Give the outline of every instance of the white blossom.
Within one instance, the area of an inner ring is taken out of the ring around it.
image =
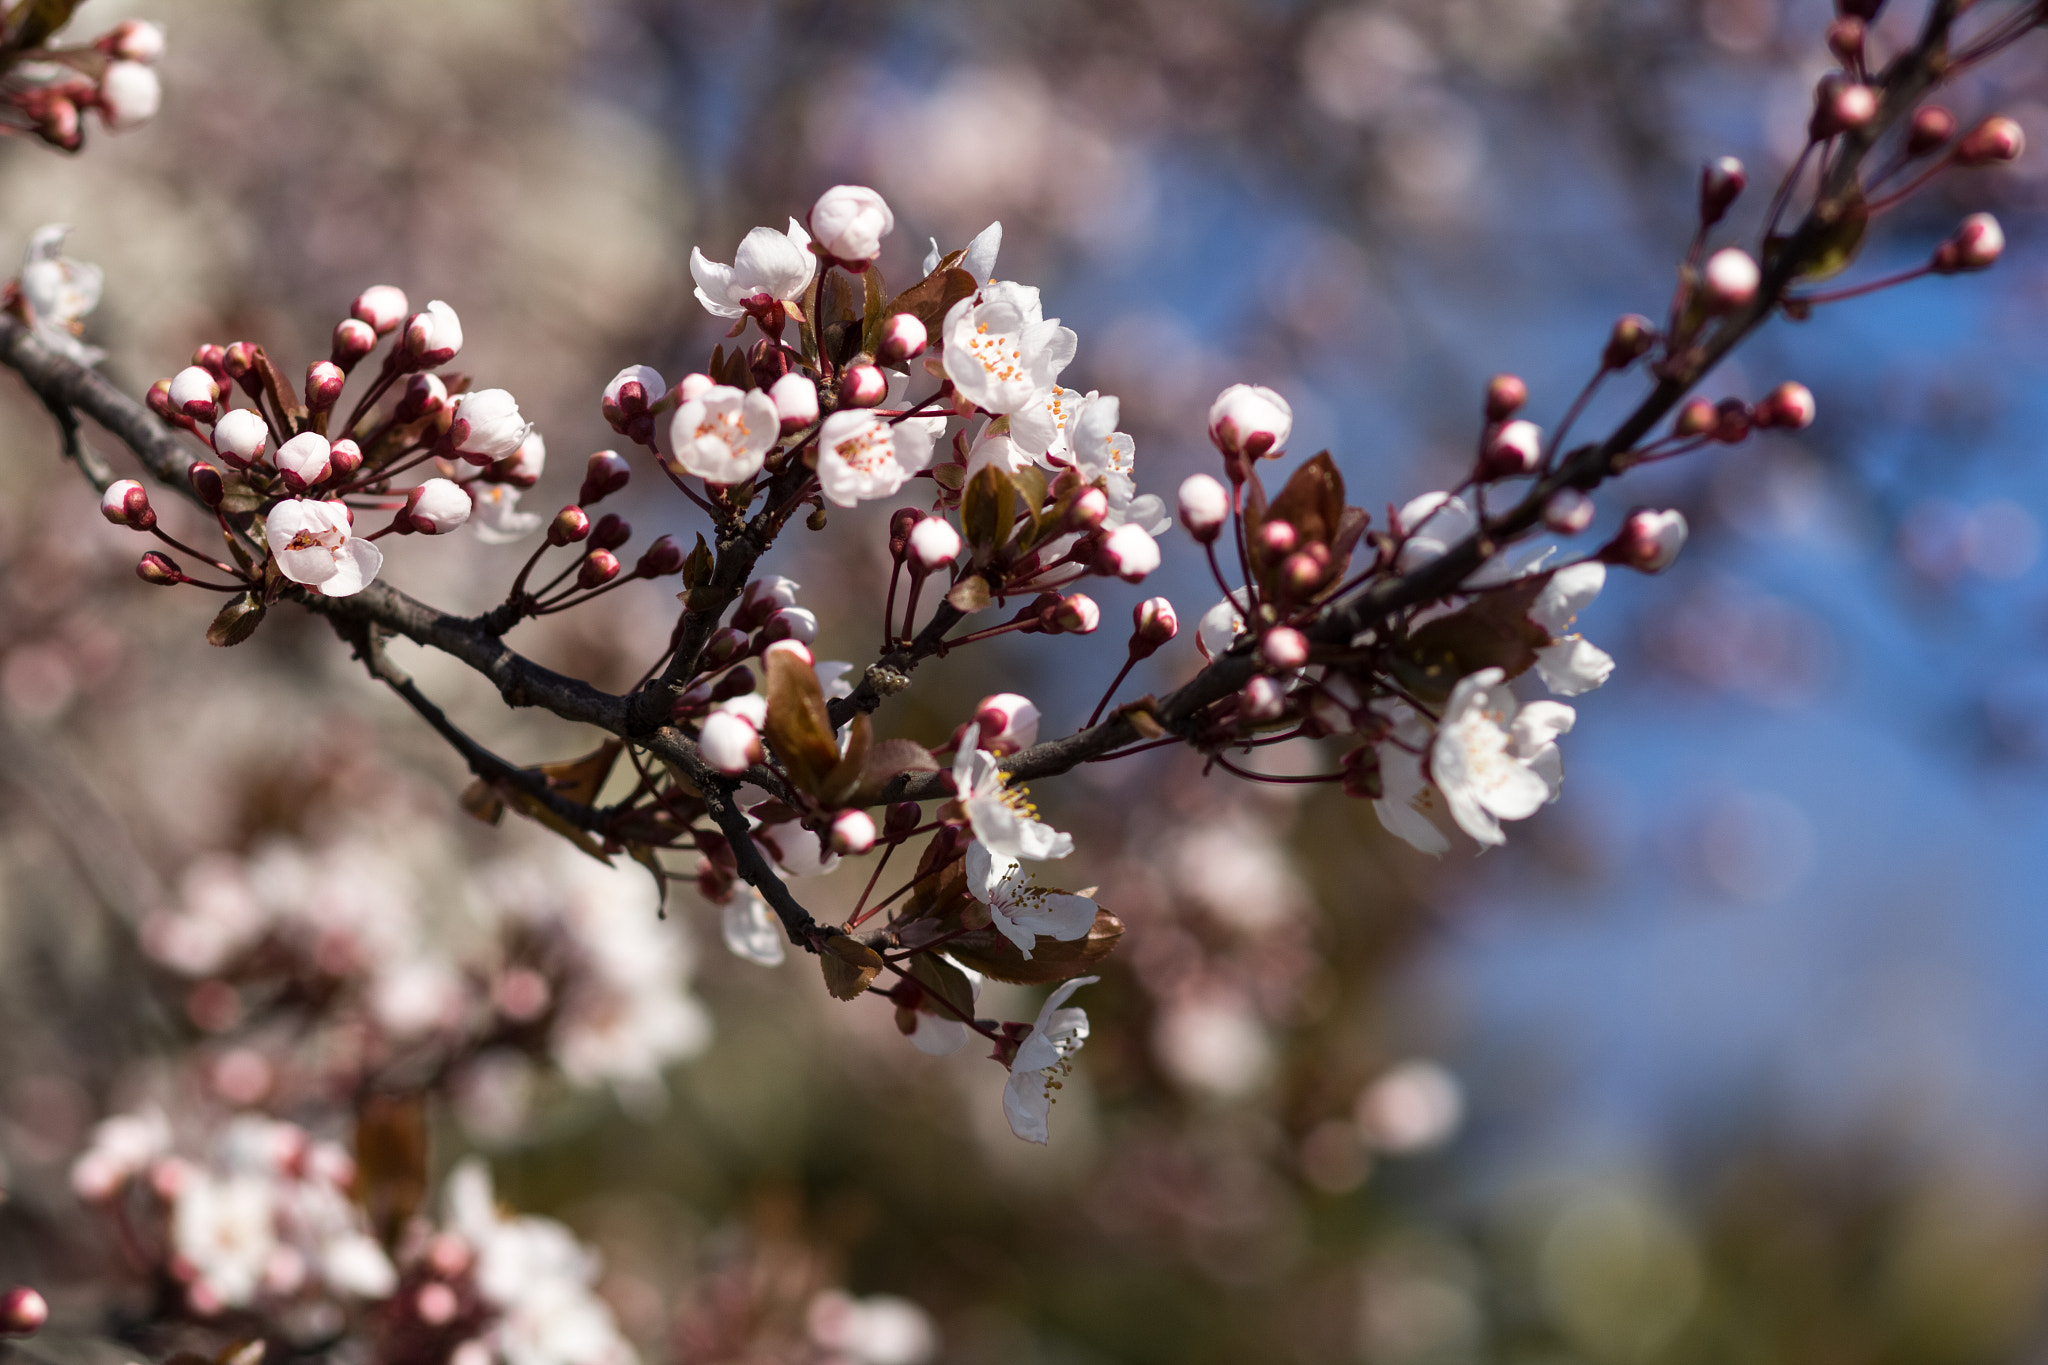
[[[1612,657],[1577,633],[1566,633],[1580,612],[1592,603],[1604,586],[1607,566],[1597,561],[1588,561],[1556,570],[1532,603],[1528,618],[1554,637],[1552,643],[1536,648],[1538,674],[1552,693],[1575,697],[1603,685],[1616,666]]]
[[[967,1023],[948,1012],[935,1013],[918,1010],[909,1039],[913,1046],[928,1056],[946,1056],[958,1053],[974,1035]],[[968,983],[972,1001],[979,1002],[985,979],[983,975],[942,954],[942,959],[961,973]]]
[[[546,519],[541,513],[517,511],[522,494],[521,488],[499,483],[467,485],[473,501],[472,517],[478,540],[486,544],[506,544],[522,539],[540,527]]]
[[[271,462],[286,478],[289,486],[302,489],[325,480],[331,472],[332,448],[326,437],[314,432],[304,432],[282,443],[271,457]]]
[[[252,1172],[218,1175],[202,1169],[192,1169],[180,1181],[172,1215],[172,1241],[177,1256],[193,1272],[188,1291],[199,1311],[246,1307],[254,1301],[277,1248],[276,1211],[271,1180]]]
[[[152,119],[160,109],[162,94],[161,80],[150,66],[137,61],[117,60],[109,64],[99,83],[98,94],[103,121],[109,129],[126,130]]]
[[[309,499],[286,499],[272,508],[265,516],[266,541],[281,572],[292,581],[318,588],[324,596],[341,597],[357,593],[375,579],[384,559],[376,545],[354,535],[347,510],[339,503]]]
[[[1383,795],[1374,801],[1374,810],[1384,828],[1426,854],[1441,856],[1452,844],[1445,828],[1450,818],[1442,796],[1430,782],[1424,768],[1424,756],[1433,734],[1427,721],[1408,704],[1396,702],[1390,710],[1388,737],[1376,747]]]
[[[1049,1138],[1048,1121],[1053,1089],[1070,1068],[1069,1058],[1082,1046],[1090,1032],[1085,1009],[1062,1006],[1079,988],[1099,981],[1099,977],[1078,977],[1061,984],[1045,1001],[1032,1028],[1013,1059],[1004,1093],[1004,1109],[1013,1132],[1021,1139],[1045,1145]]]
[[[449,479],[436,477],[427,480],[409,491],[406,510],[411,526],[415,531],[426,534],[441,534],[458,528],[469,520],[473,509],[471,495],[463,486]]]
[[[1521,706],[1505,686],[1502,668],[1482,669],[1460,680],[1447,703],[1428,757],[1430,774],[1459,826],[1482,845],[1505,842],[1499,821],[1525,819],[1557,796],[1561,781],[1561,759],[1554,739],[1572,727],[1576,712],[1561,703],[1538,701]]]
[[[1038,289],[1009,282],[995,282],[953,305],[942,327],[944,368],[960,393],[989,413],[1014,414],[1040,402],[1077,351],[1077,337],[1055,319],[1043,319]]]
[[[735,895],[721,907],[721,930],[724,943],[734,955],[763,966],[778,966],[786,955],[784,935],[779,922],[758,894],[748,890]]]
[[[958,748],[952,771],[953,782],[975,838],[992,853],[1008,859],[1039,860],[1064,858],[1073,851],[1072,837],[1040,821],[1023,788],[1010,786],[994,755],[979,747],[980,725],[970,724]]]
[[[957,267],[971,275],[978,282],[993,282],[995,267],[1002,240],[1002,224],[998,221],[992,223],[970,241]],[[928,276],[937,268],[944,256],[935,237],[921,265],[921,275]]]
[[[103,351],[79,341],[83,318],[95,309],[102,295],[103,274],[99,267],[70,259],[61,254],[62,242],[71,229],[68,225],[54,224],[38,229],[30,239],[18,280],[20,296],[28,311],[28,320],[36,338],[48,348],[81,365],[92,366],[105,356]]]
[[[857,1298],[836,1289],[819,1293],[806,1310],[806,1324],[813,1344],[828,1352],[832,1365],[921,1365],[932,1358],[939,1343],[929,1315],[909,1300],[887,1295]]]
[[[477,464],[488,464],[517,455],[533,429],[533,424],[525,420],[514,396],[507,390],[494,388],[467,392],[456,398],[448,439],[457,453]]]
[[[1038,887],[1016,858],[997,856],[978,840],[970,844],[964,860],[969,892],[989,908],[993,925],[1028,959],[1039,936],[1065,941],[1086,937],[1095,922],[1097,903],[1085,897]]]
[[[810,228],[822,249],[840,261],[855,265],[871,261],[879,254],[881,242],[894,228],[893,213],[879,193],[865,186],[839,185],[826,190],[816,202],[809,217]]]
[[[1232,595],[1206,611],[1196,625],[1196,644],[1204,659],[1212,660],[1222,655],[1248,629],[1244,613],[1249,603],[1249,594],[1245,588],[1232,590]]]
[[[892,496],[913,476],[930,465],[933,452],[933,435],[925,424],[915,419],[894,424],[870,410],[841,410],[826,419],[819,433],[818,479],[825,497],[838,506],[851,507],[860,502]]]
[[[713,315],[731,318],[743,315],[749,302],[763,296],[780,303],[797,299],[808,285],[818,264],[810,248],[810,235],[792,217],[787,233],[763,226],[752,229],[742,241],[730,266],[707,259],[699,248],[692,247],[690,269],[697,286],[695,294],[700,303]],[[648,402],[653,403],[661,394],[650,386]]]

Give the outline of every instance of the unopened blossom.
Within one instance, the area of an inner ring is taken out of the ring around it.
[[[219,386],[212,373],[199,365],[185,367],[172,377],[168,396],[173,410],[186,416],[202,421],[212,421],[220,394]]]
[[[1072,836],[1041,822],[1023,787],[1010,787],[993,754],[979,747],[980,726],[970,725],[957,751],[952,772],[954,786],[975,837],[993,854],[1009,859],[1040,860],[1063,858],[1073,852]]]
[[[1744,306],[1754,298],[1761,283],[1761,270],[1754,258],[1740,248],[1730,247],[1718,251],[1708,258],[1702,272],[1705,296],[1709,309],[1723,311]]]
[[[766,701],[760,694],[755,693],[721,703],[705,719],[700,727],[699,748],[706,762],[725,775],[737,775],[764,758],[759,732],[766,719]]]
[[[1009,474],[1019,473],[1035,463],[1034,459],[1017,444],[1005,431],[984,431],[968,449],[965,477],[969,482],[984,466],[993,465]]]
[[[860,502],[894,495],[908,480],[931,464],[934,443],[930,428],[916,419],[894,424],[870,410],[844,410],[827,417],[819,433],[818,479],[825,497],[838,506],[851,507]]]
[[[1181,523],[1199,543],[1207,544],[1215,541],[1231,512],[1231,495],[1220,481],[1207,474],[1195,474],[1183,481],[1178,491],[1178,509]]]
[[[1102,560],[1117,576],[1130,583],[1140,582],[1161,564],[1161,553],[1154,538],[1138,525],[1126,524],[1114,529],[1103,543]]]
[[[872,818],[865,810],[853,808],[840,811],[833,818],[829,827],[829,845],[836,854],[856,856],[866,853],[872,848],[879,834]]]
[[[448,439],[456,453],[472,463],[483,465],[515,456],[533,430],[533,425],[524,418],[513,395],[505,389],[485,389],[465,393],[456,398]]]
[[[1028,959],[1039,936],[1065,941],[1086,937],[1095,922],[1097,903],[1085,897],[1039,887],[1017,859],[997,856],[978,840],[970,844],[964,860],[969,893],[988,907],[993,925]]]
[[[942,326],[944,368],[961,395],[990,413],[1015,414],[1041,399],[1076,353],[1077,337],[1055,319],[1044,319],[1037,289],[1008,282],[995,282],[953,305]]]
[[[979,283],[992,282],[1002,240],[1002,224],[998,221],[992,223],[970,241],[957,267],[970,275]],[[921,266],[921,274],[928,276],[937,268],[944,256],[934,237]]]
[[[724,943],[734,955],[763,966],[777,966],[786,958],[785,937],[778,921],[758,894],[748,889],[736,894],[721,907],[721,930]]]
[[[409,524],[414,531],[425,534],[441,534],[457,529],[469,520],[473,509],[471,494],[461,485],[447,478],[431,478],[409,491],[405,511]]]
[[[772,400],[761,390],[744,390],[731,386],[713,384],[679,405],[669,425],[669,460],[684,473],[695,475],[713,484],[728,485],[743,482],[757,473],[780,434],[780,420]]]
[[[477,539],[486,544],[508,544],[523,538],[539,528],[545,519],[541,513],[518,511],[518,504],[522,495],[520,488],[498,483],[476,483],[466,486],[472,500],[471,522],[475,526]]]
[[[834,258],[849,265],[860,266],[873,260],[879,253],[882,239],[894,229],[893,212],[879,193],[865,186],[841,185],[826,190],[815,203],[809,217],[809,225],[819,247]]]
[[[1483,457],[1483,468],[1488,477],[1510,477],[1532,473],[1540,466],[1542,457],[1542,430],[1534,423],[1521,418],[1503,424],[1487,441]]]
[[[140,482],[132,479],[122,479],[110,484],[102,495],[100,507],[103,517],[111,523],[141,530],[151,529],[157,522],[146,490]]]
[[[285,478],[287,486],[300,491],[326,479],[331,472],[332,448],[326,437],[314,432],[304,432],[284,442],[272,456],[272,462]]]
[[[929,572],[951,563],[956,559],[962,549],[962,540],[957,530],[944,517],[926,517],[913,526],[906,545],[911,557],[918,569]]]
[[[699,302],[713,315],[730,318],[742,316],[750,305],[797,300],[811,280],[818,261],[810,249],[810,235],[792,218],[786,233],[765,226],[752,229],[742,241],[730,266],[709,260],[699,248],[692,247],[690,266]]]
[[[18,280],[19,294],[35,337],[48,348],[81,365],[92,366],[105,356],[103,350],[83,344],[79,339],[84,317],[94,311],[102,295],[103,274],[99,267],[62,256],[62,242],[71,229],[68,225],[52,224],[37,230],[30,239]]]
[[[462,348],[464,337],[459,316],[451,306],[440,300],[431,300],[424,311],[413,315],[405,325],[405,350],[418,361],[426,366],[437,366],[451,360]]]
[[[1044,1003],[1033,1026],[1014,1057],[1004,1092],[1004,1109],[1013,1132],[1019,1138],[1041,1144],[1048,1143],[1051,1091],[1070,1069],[1069,1059],[1085,1042],[1090,1031],[1085,1009],[1065,1006],[1068,999],[1082,987],[1099,981],[1098,976],[1076,977],[1057,987]]]
[[[317,588],[324,596],[339,597],[355,594],[375,579],[384,559],[376,545],[354,535],[347,510],[339,503],[295,497],[276,504],[265,516],[266,540],[281,573],[293,581]]]
[[[119,131],[135,127],[153,118],[161,107],[162,89],[160,78],[150,66],[136,61],[118,60],[108,64],[98,86],[98,98],[103,121],[108,128]]]
[[[544,439],[537,429],[529,428],[527,435],[511,455],[494,463],[490,471],[490,478],[529,488],[537,483],[545,469],[547,452]]]
[[[33,1336],[46,1325],[49,1315],[48,1303],[40,1292],[29,1286],[17,1286],[0,1293],[0,1338]]]
[[[1557,796],[1563,772],[1555,738],[1571,729],[1576,712],[1561,703],[1540,701],[1522,705],[1504,685],[1503,669],[1489,667],[1460,680],[1446,705],[1429,756],[1430,776],[1446,800],[1452,817],[1465,832],[1482,844],[1499,844],[1505,840],[1499,821],[1525,819]]]
[[[896,313],[885,322],[877,342],[877,359],[884,365],[901,366],[924,352],[928,343],[928,330],[922,320],[912,313]]]
[[[1938,247],[1933,258],[1932,268],[1936,274],[1949,274],[1987,269],[2002,256],[2006,243],[2002,227],[1992,214],[1979,212],[1966,216],[1954,233]]]
[[[1603,552],[1603,558],[1645,573],[1660,573],[1674,562],[1688,538],[1688,525],[1683,514],[1675,510],[1638,509],[1629,514],[1617,536]]]
[[[364,290],[351,304],[351,317],[370,326],[377,336],[382,336],[396,330],[408,315],[409,301],[402,289],[389,285],[376,285]]]
[[[1210,439],[1226,454],[1243,454],[1255,457],[1279,455],[1291,435],[1292,421],[1291,405],[1277,392],[1264,386],[1241,383],[1226,387],[1212,404],[1208,419]]]
[[[125,19],[94,40],[94,48],[120,59],[148,64],[160,61],[166,49],[166,34],[161,24],[141,19]]]
[[[793,371],[780,377],[767,391],[776,409],[782,432],[786,434],[810,425],[819,418],[820,405],[815,381],[803,374]]]
[[[1596,598],[1604,585],[1607,567],[1596,560],[1557,569],[1539,593],[1529,609],[1529,619],[1552,636],[1552,643],[1536,648],[1538,673],[1548,689],[1559,696],[1577,696],[1605,684],[1616,664],[1612,657],[1579,634],[1568,632],[1576,617]]]
[[[1039,708],[1026,697],[1015,693],[998,693],[983,698],[976,709],[974,722],[979,728],[979,745],[1000,757],[1029,747],[1037,742],[1042,717]]]

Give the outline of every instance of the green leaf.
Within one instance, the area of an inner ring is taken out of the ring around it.
[[[843,934],[836,934],[826,940],[820,952],[821,966],[828,990],[835,999],[850,1001],[865,993],[884,965],[884,960],[875,950]]]
[[[763,736],[796,786],[815,795],[840,762],[840,754],[822,692],[813,669],[788,651],[773,651],[766,656],[768,714]]]
[[[1095,923],[1085,937],[1067,942],[1039,937],[1028,960],[1016,946],[994,928],[981,929],[952,940],[946,951],[964,966],[1001,981],[1017,984],[1047,984],[1063,981],[1088,971],[1114,951],[1125,929],[1122,921],[1106,910],[1098,909]]]
[[[267,609],[255,592],[246,592],[237,597],[231,598],[208,627],[206,635],[209,644],[219,647],[228,647],[240,644],[251,636],[263,618]]]

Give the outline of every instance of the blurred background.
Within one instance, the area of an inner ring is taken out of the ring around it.
[[[482,1150],[510,1201],[562,1217],[605,1254],[605,1289],[647,1362],[808,1359],[801,1305],[818,1285],[908,1297],[931,1316],[940,1360],[967,1362],[1958,1362],[2038,1360],[2048,1348],[2048,920],[2048,580],[2040,563],[2047,380],[2048,39],[2034,38],[1949,99],[1962,119],[2012,114],[2038,144],[2009,171],[1956,174],[1879,221],[1861,275],[1917,263],[1966,211],[1997,211],[2015,245],[1991,276],[1923,282],[1777,324],[1704,387],[1752,398],[1793,377],[1819,397],[1812,429],[1660,466],[1603,495],[1596,537],[1634,502],[1682,506],[1695,538],[1667,576],[1614,582],[1580,627],[1621,661],[1566,743],[1567,795],[1485,856],[1420,857],[1331,790],[1245,785],[1170,757],[1103,766],[1033,791],[1060,827],[1087,830],[1071,872],[1131,927],[1087,1004],[1095,1030],[1038,1150],[1008,1135],[991,1062],[911,1051],[880,1002],[833,1003],[802,961],[766,970],[725,953],[714,913],[679,887],[667,913],[709,1028],[656,1092],[541,1086],[511,1118],[453,1104],[432,1114],[435,1168]],[[1538,422],[1558,419],[1620,312],[1659,313],[1690,230],[1697,163],[1734,153],[1757,184],[1733,220],[1746,233],[1801,140],[1832,7],[1823,0],[1081,0],[715,4],[708,0],[209,0],[170,7],[90,0],[78,30],[137,13],[168,25],[163,116],[70,159],[18,141],[0,147],[0,251],[57,221],[108,282],[89,334],[134,393],[208,341],[260,340],[290,368],[317,357],[358,289],[388,282],[461,311],[467,374],[514,391],[551,451],[533,509],[570,500],[589,451],[614,443],[596,398],[621,365],[698,369],[722,332],[690,296],[689,248],[717,259],[843,180],[879,188],[898,220],[879,266],[901,287],[932,237],[949,250],[1000,218],[1002,276],[1034,283],[1082,342],[1067,382],[1120,394],[1146,493],[1210,466],[1202,414],[1225,382],[1270,383],[1294,402],[1296,455],[1331,449],[1357,503],[1396,503],[1461,476],[1489,373],[1522,373]],[[205,646],[206,605],[133,579],[134,542],[103,524],[36,404],[0,383],[0,1278],[35,1279],[79,1330],[105,1330],[92,1279],[107,1251],[63,1179],[92,1122],[151,1087],[204,1029],[138,950],[138,930],[202,857],[327,842],[339,810],[432,888],[546,849],[546,835],[461,814],[461,766],[315,622],[281,613],[234,653]],[[989,691],[1031,695],[1053,732],[1083,719],[1123,658],[1120,628],[1091,638],[963,650],[884,712],[884,730],[938,744]],[[886,507],[868,506],[776,551],[823,624],[818,657],[864,660],[874,646]],[[646,583],[514,638],[546,663],[621,688],[661,649],[674,601]],[[502,705],[480,680],[408,649],[401,661],[478,737],[520,762],[573,757],[591,737]],[[454,611],[491,603],[526,552],[452,537],[393,555],[392,581]],[[1112,628],[1141,595],[1165,591],[1189,622],[1214,600],[1191,546],[1174,534],[1156,580],[1101,596]],[[681,495],[644,476],[623,497],[642,534],[698,527]],[[1200,663],[1186,636],[1137,675],[1163,691]],[[827,913],[859,892],[852,871],[801,886]],[[1897,44],[1922,7],[1892,0],[1873,42]],[[1029,1019],[1037,994],[1006,989],[989,1008]],[[1270,764],[1322,772],[1328,755],[1275,752]],[[1595,426],[1635,395],[1619,385],[1593,406]]]

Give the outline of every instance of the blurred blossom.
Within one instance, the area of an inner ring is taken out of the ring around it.
[[[1354,1114],[1360,1129],[1375,1148],[1396,1155],[1419,1154],[1439,1147],[1453,1139],[1463,1121],[1465,1105],[1462,1085],[1452,1073],[1434,1061],[1416,1060],[1396,1065],[1366,1087],[1358,1099]]]
[[[1734,579],[1712,579],[1667,605],[1660,615],[1645,627],[1650,647],[1663,664],[1695,684],[1732,693],[1750,701],[1774,707],[1792,707],[1810,701],[1828,681],[1833,662],[1832,637],[1825,622],[1793,604]]]
[[[1436,55],[1427,42],[1403,21],[1374,7],[1358,6],[1324,13],[1310,27],[1302,40],[1299,59],[1304,86],[1312,104],[1329,117],[1343,123],[1364,124],[1379,117],[1418,83],[1433,75],[1439,66]]]
[[[812,1341],[827,1353],[820,1365],[921,1365],[934,1357],[938,1337],[929,1315],[910,1300],[884,1294],[860,1298],[834,1289],[816,1296],[808,1307],[807,1324]]]
[[[1816,835],[1812,821],[1802,809],[1787,798],[1772,793],[1736,791],[1717,796],[1694,810],[1679,827],[1690,844],[1690,859],[1706,886],[1722,896],[1745,902],[1770,902],[1796,888],[1811,869],[1816,853]]]
[[[1327,1194],[1339,1195],[1349,1193],[1363,1184],[1372,1167],[1370,1154],[1356,1125],[1348,1119],[1327,1119],[1311,1128],[1301,1141],[1298,1157],[1303,1176],[1313,1187]]]
[[[1478,1271],[1464,1251],[1446,1242],[1410,1236],[1378,1252],[1364,1269],[1358,1297],[1360,1346],[1364,1358],[1373,1365],[1447,1365],[1477,1357],[1485,1325],[1478,1297]]]
[[[1441,92],[1404,103],[1385,128],[1379,154],[1401,208],[1412,218],[1427,222],[1460,216],[1468,207],[1486,162],[1485,132],[1478,116],[1463,100]]]
[[[1941,497],[1916,502],[1902,521],[1899,534],[1900,550],[1908,565],[1921,576],[1937,584],[1950,584],[1968,572],[1993,581],[2008,581],[2024,576],[2038,558],[2041,536],[2038,522],[2027,509],[2010,500],[1994,499],[1971,508]]]
[[[1673,1338],[1698,1306],[1703,1288],[1702,1267],[1686,1229],[1669,1209],[1638,1192],[1611,1187],[1591,1189],[1570,1200],[1555,1216],[1540,1244],[1539,1279],[1546,1305],[1571,1342],[1591,1360],[1652,1360]]]
[[[1745,55],[1757,52],[1768,44],[1774,36],[1778,20],[1778,0],[1705,0],[1700,9],[1701,24],[1706,36],[1715,44],[1728,52]]]
[[[1166,1006],[1154,1027],[1153,1046],[1162,1067],[1179,1085],[1227,1099],[1246,1095],[1268,1076],[1274,1062],[1274,1045],[1264,1024],[1246,1001],[1228,994],[1217,993]]]
[[[1177,892],[1224,923],[1249,932],[1267,928],[1306,909],[1310,898],[1277,831],[1268,822],[1245,810],[1233,810],[1216,819],[1184,825],[1173,834],[1168,856],[1162,860]]]

